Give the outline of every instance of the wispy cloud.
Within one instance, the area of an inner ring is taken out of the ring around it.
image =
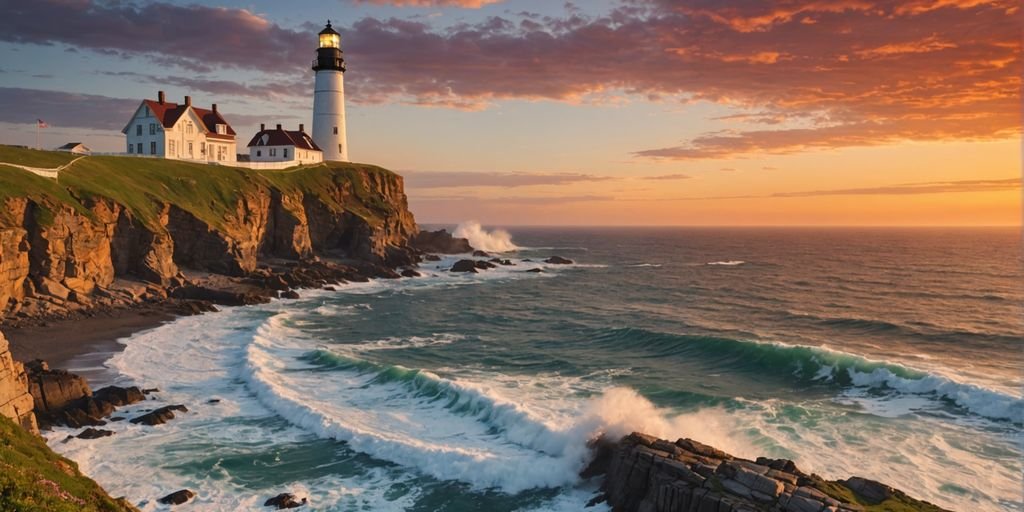
[[[648,176],[638,178],[645,180],[656,180],[663,181],[682,180],[691,179],[691,176],[683,174],[670,174],[666,175]]]
[[[558,205],[572,203],[614,201],[616,197],[601,195],[544,196],[511,196],[485,197],[465,195],[465,196],[456,195],[454,196],[438,196],[416,197],[410,200],[418,203],[435,202],[446,203],[457,202],[467,202],[486,203],[492,205]]]
[[[612,180],[616,178],[586,174],[574,173],[519,173],[485,172],[429,171],[403,171],[407,188],[414,189],[447,188],[482,187],[499,187],[508,188],[543,185],[563,185],[587,182],[598,182]]]
[[[504,0],[351,0],[355,3],[385,5],[423,7],[448,7],[479,8],[485,5],[498,3]]]
[[[1020,190],[1022,186],[1022,178],[1014,178],[987,180],[970,180],[906,183],[882,186],[802,191],[788,192],[780,192],[764,195],[707,196],[703,197],[687,197],[662,199],[669,201],[691,201],[743,199],[788,198],[799,198],[829,196],[847,196],[912,195],[935,194],[991,192]]]

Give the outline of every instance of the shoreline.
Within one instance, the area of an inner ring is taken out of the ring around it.
[[[39,324],[16,327],[2,327],[9,342],[12,355],[18,361],[27,362],[37,359],[45,360],[52,368],[60,368],[84,377],[92,386],[111,383],[117,376],[103,365],[111,357],[123,350],[124,344],[120,341],[138,333],[161,326],[182,316],[174,303],[151,303],[117,309],[98,316],[45,321]]]

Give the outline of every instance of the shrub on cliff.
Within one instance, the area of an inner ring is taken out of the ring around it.
[[[0,510],[6,511],[93,512],[125,512],[135,510],[132,506],[120,500],[113,499],[93,481],[80,473],[75,463],[58,455],[48,448],[43,439],[27,432],[4,416],[0,416]]]

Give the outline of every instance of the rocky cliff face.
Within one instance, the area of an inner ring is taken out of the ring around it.
[[[878,482],[854,476],[844,481],[827,481],[817,476],[803,473],[790,460],[759,458],[755,461],[745,460],[689,439],[670,442],[635,432],[616,443],[600,443],[597,457],[584,476],[594,476],[605,472],[604,497],[615,512],[742,512],[750,511],[795,512],[909,511],[942,512],[941,508],[909,497],[905,493]]]
[[[38,433],[38,429],[33,411],[34,403],[33,397],[29,393],[28,378],[24,366],[19,362],[12,359],[6,338],[0,332],[0,416],[8,417],[30,432]]]
[[[401,176],[374,168],[353,167],[342,170],[327,168],[303,170],[293,181],[256,174],[231,176],[235,183],[210,185],[214,201],[183,201],[182,194],[163,197],[160,190],[147,190],[146,211],[121,199],[122,190],[84,192],[71,186],[66,189],[75,200],[60,200],[32,193],[2,199],[0,212],[0,316],[32,318],[43,312],[77,311],[123,299],[116,285],[118,280],[143,281],[153,286],[133,299],[161,296],[160,290],[185,279],[179,271],[184,268],[234,276],[247,276],[256,270],[260,258],[308,259],[317,255],[392,267],[416,262],[416,252],[408,248],[408,240],[419,231],[408,209]],[[173,174],[159,178],[173,185]],[[229,172],[210,167],[209,173]]]

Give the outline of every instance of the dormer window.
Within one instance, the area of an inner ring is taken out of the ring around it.
[[[216,132],[217,134],[226,135],[227,133],[227,126],[224,124],[217,124],[216,127]]]

